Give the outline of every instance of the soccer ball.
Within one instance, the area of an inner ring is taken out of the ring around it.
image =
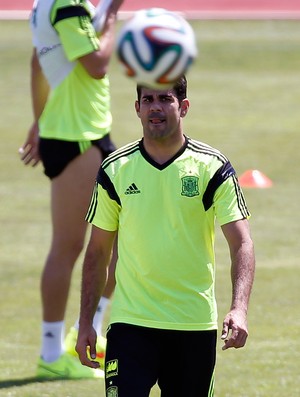
[[[171,86],[176,82],[178,78],[185,74],[197,55],[197,50],[195,38],[193,30],[189,23],[181,16],[173,12],[160,8],[151,8],[137,11],[130,20],[124,23],[117,38],[117,55],[122,65],[126,75],[131,78],[138,84],[156,88]]]

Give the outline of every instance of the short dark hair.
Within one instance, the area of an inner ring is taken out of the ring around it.
[[[177,98],[178,98],[180,104],[186,97],[187,95],[187,81],[185,75],[182,75],[175,83],[172,87],[175,92]],[[140,101],[142,88],[146,87],[138,84],[136,90],[137,88],[137,99],[139,103]]]

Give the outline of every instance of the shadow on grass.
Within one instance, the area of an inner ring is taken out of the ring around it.
[[[34,377],[28,377],[30,378],[12,379],[11,379],[0,381],[0,390],[3,389],[7,389],[13,387],[18,387],[28,385],[28,384],[39,383],[51,382],[62,381],[72,380],[73,381],[77,379],[64,378],[60,377],[61,378],[54,378],[50,379],[48,378],[46,379]]]

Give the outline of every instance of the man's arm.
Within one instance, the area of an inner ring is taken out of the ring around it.
[[[34,121],[38,121],[43,111],[48,98],[49,92],[50,90],[49,85],[45,77],[41,68],[37,54],[34,47],[31,62],[31,89],[32,105],[34,117]]]
[[[32,166],[36,166],[40,160],[38,147],[39,135],[38,121],[43,111],[48,98],[49,90],[49,86],[41,68],[35,48],[34,47],[31,59],[31,91],[32,107],[34,119],[33,123],[29,130],[26,141],[19,150],[21,158],[25,165],[31,164]]]
[[[116,22],[117,18],[117,13],[120,7],[124,0],[113,0],[111,5],[108,10],[106,20],[101,34],[100,41],[100,46],[99,50],[90,53],[79,58],[79,60],[82,64],[91,77],[95,79],[101,79],[108,73],[108,68],[112,53],[114,49],[115,29]]]
[[[81,303],[78,338],[76,348],[80,360],[82,364],[93,368],[99,367],[99,362],[92,361],[96,356],[96,333],[93,327],[93,318],[97,308],[98,303],[106,284],[108,267],[110,262],[111,254],[116,232],[109,232],[93,226],[89,243],[86,251],[83,265],[82,276]],[[91,361],[87,355],[87,348],[90,348]]]
[[[229,245],[231,260],[232,297],[230,310],[226,316],[223,323],[222,338],[225,342],[222,349],[225,350],[232,347],[239,348],[244,346],[248,337],[247,320],[247,315],[249,300],[253,283],[255,270],[255,259],[253,243],[250,234],[248,221],[244,219],[221,226],[223,233]]]

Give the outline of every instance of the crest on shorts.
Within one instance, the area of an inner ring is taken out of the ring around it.
[[[108,378],[113,376],[117,376],[118,374],[118,360],[116,359],[114,360],[108,361],[106,364],[106,378]]]
[[[186,176],[181,178],[182,184],[182,188],[181,195],[188,197],[193,197],[199,195],[199,191],[198,182],[199,178],[195,176]]]

